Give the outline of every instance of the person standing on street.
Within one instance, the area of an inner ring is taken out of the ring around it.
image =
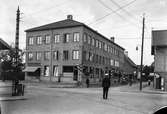
[[[105,74],[105,76],[103,80],[102,80],[103,94],[103,99],[107,99],[108,97],[108,93],[110,85],[110,81],[109,76],[108,74]]]
[[[86,81],[87,88],[89,88],[89,78],[87,78]]]

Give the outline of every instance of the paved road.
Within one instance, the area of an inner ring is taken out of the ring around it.
[[[124,87],[114,88],[110,88],[109,99],[107,100],[103,100],[102,97],[102,89],[100,88],[53,88],[33,87],[29,87],[26,94],[27,98],[28,99],[24,100],[2,101],[2,108],[3,114],[150,114],[157,109],[162,106],[167,105],[167,94],[155,94],[139,92],[122,91]],[[129,87],[128,90],[130,89]]]

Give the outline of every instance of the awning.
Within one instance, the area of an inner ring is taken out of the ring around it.
[[[25,72],[34,72],[40,67],[27,67],[22,71]]]

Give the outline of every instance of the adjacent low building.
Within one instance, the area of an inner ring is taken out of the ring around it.
[[[4,41],[4,40],[0,38],[0,50],[8,50],[12,48]]]
[[[26,67],[25,71],[27,80],[31,80],[54,81],[63,81],[74,82],[79,81],[83,82],[88,76],[91,82],[100,82],[106,70],[116,70],[123,71],[124,65],[124,48],[115,43],[114,42],[114,38],[109,39],[104,36],[83,23],[73,20],[73,16],[68,14],[67,19],[53,23],[33,28],[26,30]]]
[[[166,92],[167,88],[167,30],[153,30],[152,33],[152,49],[151,54],[154,55],[154,60],[155,64],[154,67],[155,65],[154,71],[156,74],[154,82],[154,87],[157,89],[165,90]]]
[[[137,71],[137,66],[125,53],[125,55],[124,58],[125,56],[124,61],[124,69],[123,70],[125,74],[132,75],[136,75]]]

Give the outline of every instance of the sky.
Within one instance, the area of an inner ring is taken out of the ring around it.
[[[167,17],[167,9],[166,11],[167,4],[167,0],[0,0],[0,37],[10,45],[14,45],[15,40],[16,18],[16,12],[19,4],[19,7],[21,12],[20,29],[20,36],[19,45],[21,49],[25,49],[25,43],[26,35],[25,30],[31,28],[58,21],[66,19],[66,16],[70,14],[73,15],[73,19],[80,22],[84,23],[108,38],[115,36],[115,42],[122,47],[127,51],[128,51],[128,55],[136,64],[140,64],[141,51],[142,23],[143,16],[145,17],[144,54],[143,65],[149,65],[154,61],[153,56],[151,56],[151,30],[167,29],[167,20],[165,20]],[[138,47],[138,50],[135,48]]]

